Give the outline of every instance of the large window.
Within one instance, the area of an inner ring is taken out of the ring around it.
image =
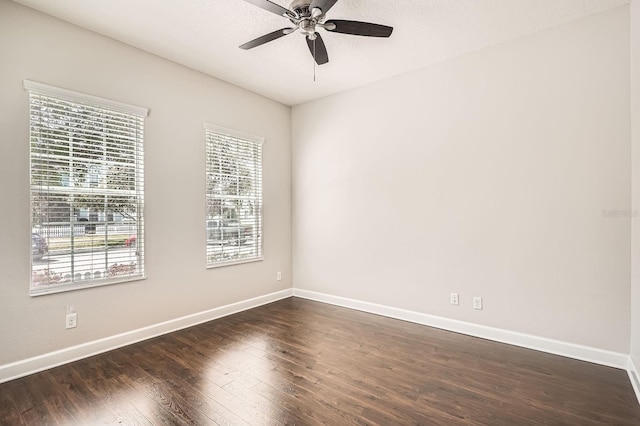
[[[206,157],[206,218],[205,222],[207,267],[213,267],[262,260],[262,150],[263,138],[249,135],[205,123]]]
[[[143,137],[145,109],[28,81],[24,81],[30,99],[30,152],[31,174],[30,182],[31,210],[31,296],[144,278],[143,162]]]

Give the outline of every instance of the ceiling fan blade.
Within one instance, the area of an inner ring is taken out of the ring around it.
[[[248,50],[264,44],[277,39],[285,35],[289,34],[295,30],[294,28],[282,28],[284,29],[277,30],[271,33],[264,35],[246,43],[240,46],[241,49]]]
[[[364,22],[345,20],[329,20],[325,22],[325,29],[328,31],[347,34],[363,36],[378,37],[389,37],[393,31],[393,27],[383,25]],[[329,29],[334,25],[336,26],[332,29]]]
[[[311,40],[308,35],[306,39],[311,53],[315,60],[318,65],[322,65],[329,62],[327,50],[325,45],[320,35],[321,34],[315,33],[316,37],[315,40]]]
[[[334,5],[337,1],[338,0],[313,0],[309,6],[309,10],[314,10],[312,9],[317,8],[321,10],[323,15],[327,13]]]
[[[285,8],[268,0],[245,0],[245,1],[263,9],[269,11],[278,15],[288,17],[294,13]]]

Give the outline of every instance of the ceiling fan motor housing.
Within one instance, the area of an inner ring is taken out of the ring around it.
[[[299,17],[303,18],[311,16],[311,12],[309,8],[310,4],[310,0],[294,0],[290,5],[289,9],[297,13]]]
[[[290,5],[290,9],[297,14],[297,19],[289,17],[290,21],[295,24],[303,35],[308,36],[312,39],[316,39],[316,28],[317,24],[321,24],[324,18],[323,14],[314,16],[310,8],[311,0],[294,0]]]

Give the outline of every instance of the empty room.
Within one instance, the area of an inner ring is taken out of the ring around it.
[[[640,425],[640,0],[156,0],[0,0],[0,425],[179,424],[244,425]]]

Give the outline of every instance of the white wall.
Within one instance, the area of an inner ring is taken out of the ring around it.
[[[640,212],[640,0],[633,0],[630,5],[631,25],[631,123],[633,159],[633,205],[635,211]],[[636,216],[633,221],[632,244],[632,268],[631,311],[631,355],[636,367],[640,369],[640,216]]]
[[[603,217],[603,209],[624,216],[630,209],[629,45],[629,7],[622,7],[359,89],[293,107],[293,218],[295,287],[623,353],[629,353],[630,317],[630,217]],[[472,310],[472,296],[484,297],[484,311]],[[460,307],[449,306],[449,292],[460,292]]]
[[[246,299],[291,287],[291,111],[288,107],[125,45],[4,0],[0,1],[0,365]],[[150,108],[145,137],[147,280],[32,298],[28,296],[30,239],[29,218],[28,96],[22,85],[23,78]],[[205,266],[204,203],[204,147],[203,120],[266,137],[264,148],[264,262],[207,270]],[[66,332],[64,325],[65,305],[73,305],[78,311],[78,328]],[[276,281],[276,271],[284,271],[284,281]]]

